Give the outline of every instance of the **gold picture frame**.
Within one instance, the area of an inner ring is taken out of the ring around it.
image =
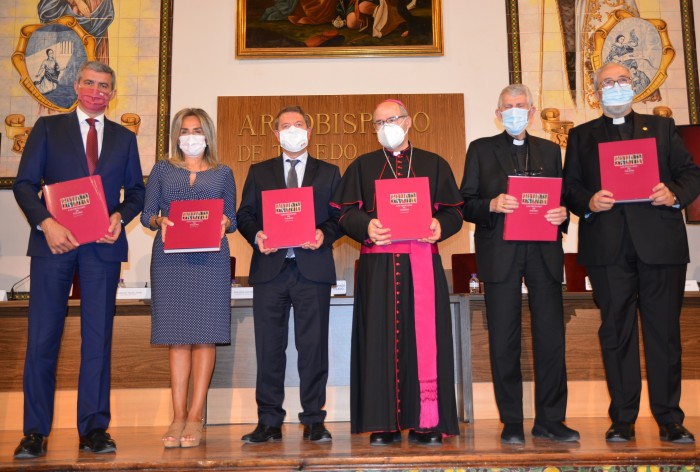
[[[243,59],[270,58],[305,58],[435,56],[443,56],[442,0],[354,0],[312,1],[306,9],[306,0],[277,0],[273,6],[265,8],[259,0],[237,0],[236,42],[236,58]],[[363,12],[372,9],[374,4],[377,10],[384,9],[373,17]],[[361,14],[354,14],[356,8]]]

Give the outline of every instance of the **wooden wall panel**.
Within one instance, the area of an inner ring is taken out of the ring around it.
[[[378,103],[387,98],[395,98],[404,102],[413,120],[413,126],[409,133],[410,140],[416,146],[439,154],[449,162],[458,185],[461,181],[466,153],[466,140],[464,118],[464,94],[400,94],[396,95],[363,95],[218,97],[218,143],[221,160],[233,169],[239,201],[250,164],[280,155],[280,149],[272,130],[272,123],[279,109],[289,105],[300,105],[313,121],[313,132],[309,147],[309,155],[338,165],[342,173],[357,156],[380,148],[371,122],[374,109]],[[350,295],[353,291],[354,264],[359,254],[359,245],[345,236],[336,243],[334,250],[338,278],[347,280]],[[232,254],[237,258],[236,276],[247,276],[252,250],[239,234],[230,236]],[[467,224],[460,234],[454,236],[440,246],[444,267],[451,268],[451,253],[469,251]]]
[[[137,301],[118,302],[114,324],[112,359],[112,388],[169,388],[169,377],[168,348],[150,345],[150,305]],[[0,391],[22,390],[23,370],[27,338],[27,302],[7,302],[0,304],[0,370]],[[77,388],[80,359],[80,330],[79,301],[70,301],[59,356],[57,374],[57,389],[73,389]]]

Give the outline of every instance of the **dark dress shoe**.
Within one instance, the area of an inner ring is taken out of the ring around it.
[[[379,432],[370,434],[370,446],[382,446],[389,445],[395,442],[401,442],[401,431],[396,431],[394,432]]]
[[[408,436],[409,442],[418,443],[428,445],[442,445],[442,433],[435,431],[420,431],[410,430]]]
[[[635,428],[633,423],[619,422],[614,422],[605,434],[605,438],[607,442],[627,442],[635,438]]]
[[[535,420],[535,421],[532,431],[532,435],[535,437],[548,439],[561,442],[572,442],[580,440],[580,434],[576,431],[566,426],[563,422],[549,421],[541,421]]]
[[[30,433],[23,437],[14,452],[14,459],[30,459],[45,456],[47,449],[47,440],[45,436],[37,433]]]
[[[269,441],[278,441],[282,439],[281,427],[274,427],[259,422],[257,426],[252,432],[242,436],[241,440],[249,444],[256,443],[261,443]]]
[[[680,423],[668,423],[660,426],[660,440],[681,444],[690,444],[695,442],[694,435],[689,431]]]
[[[521,423],[505,423],[501,435],[501,443],[508,444],[514,444],[521,445],[525,443],[523,424]]]
[[[89,451],[97,454],[112,453],[116,452],[116,443],[104,429],[99,428],[90,431],[87,435],[80,437],[79,446],[79,450]]]
[[[331,433],[326,429],[323,422],[317,422],[310,425],[304,425],[303,439],[315,442],[330,442],[332,439]]]

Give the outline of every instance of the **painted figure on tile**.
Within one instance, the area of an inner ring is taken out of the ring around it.
[[[66,15],[73,16],[86,31],[96,38],[96,60],[108,64],[109,60],[108,38],[107,32],[115,17],[113,0],[38,0],[38,13],[41,23],[48,23]]]
[[[47,58],[42,62],[35,76],[36,79],[34,83],[41,93],[45,94],[55,90],[58,86],[58,80],[61,69],[55,58],[54,50],[49,48],[46,51]]]

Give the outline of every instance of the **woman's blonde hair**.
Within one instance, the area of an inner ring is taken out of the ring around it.
[[[177,112],[173,119],[171,129],[171,154],[170,163],[178,167],[186,168],[185,161],[185,156],[178,144],[183,121],[188,117],[193,116],[199,119],[206,140],[207,146],[205,149],[203,159],[209,168],[215,168],[219,165],[218,156],[215,126],[211,118],[204,110],[197,108],[186,108]]]

